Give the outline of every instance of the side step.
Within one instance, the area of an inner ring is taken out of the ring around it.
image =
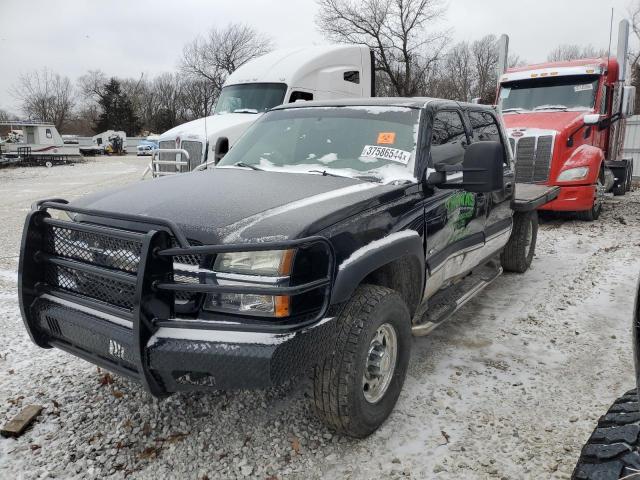
[[[425,306],[419,309],[416,314],[417,322],[412,327],[412,335],[417,336],[423,336],[427,335],[440,325],[469,301],[497,279],[502,273],[502,267],[495,262],[489,262],[475,270],[462,280],[438,292],[426,302]]]

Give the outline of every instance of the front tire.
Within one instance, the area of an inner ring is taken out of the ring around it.
[[[395,406],[404,382],[410,356],[411,342],[411,318],[406,304],[395,290],[373,285],[361,285],[345,306],[337,321],[338,330],[334,352],[313,370],[313,404],[320,419],[330,428],[341,434],[362,439],[374,432],[387,418]]]
[[[526,272],[529,268],[533,259],[537,239],[538,225],[538,218],[537,211],[521,213],[516,213],[513,218],[513,229],[508,242],[501,254],[501,264],[504,270],[511,272],[522,273]]]
[[[580,457],[572,475],[572,480],[614,480],[624,478],[630,479],[638,477],[638,470],[640,470],[640,409],[638,403],[637,390],[631,390],[615,401],[606,414],[600,418],[596,428],[583,448]]]

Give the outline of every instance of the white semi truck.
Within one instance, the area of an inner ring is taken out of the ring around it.
[[[159,139],[159,150],[153,155],[152,168],[154,177],[190,171],[203,164],[214,164],[217,156],[224,154],[247,128],[264,112],[280,104],[299,101],[320,100],[374,96],[373,54],[368,47],[361,45],[334,45],[330,46],[290,48],[274,51],[246,63],[228,77],[223,87],[212,115],[180,125],[162,134]]]

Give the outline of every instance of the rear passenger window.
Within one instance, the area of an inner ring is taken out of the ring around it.
[[[470,111],[468,113],[473,132],[474,141],[495,141],[503,143],[497,122],[494,116],[488,112]],[[505,165],[508,164],[508,156],[505,152]]]
[[[468,113],[473,132],[474,141],[496,141],[501,142],[501,136],[500,138],[499,128],[495,119],[490,113],[484,112],[472,111]]]
[[[343,74],[343,78],[345,81],[357,84],[361,83],[360,82],[360,72],[358,71],[348,71]]]
[[[437,113],[433,124],[431,146],[431,156],[433,164],[441,164],[454,165],[462,163],[464,158],[465,148],[468,142],[467,137],[460,114],[455,111],[443,111]]]

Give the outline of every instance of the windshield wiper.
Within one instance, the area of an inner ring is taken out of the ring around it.
[[[241,109],[237,109],[233,110],[233,113],[246,113],[257,114],[259,110],[255,109],[247,108],[243,108]]]
[[[323,175],[324,176],[328,176],[346,178],[354,178],[346,175],[341,175],[333,173],[330,173],[325,170],[311,169],[313,170],[308,170],[309,173],[319,173]]]
[[[234,163],[233,166],[237,167],[248,168],[258,171],[264,171],[264,170],[254,165],[239,161],[239,162]]]
[[[534,111],[543,110],[568,110],[568,107],[567,107],[563,105],[542,105],[537,107],[536,108],[535,106]]]
[[[524,111],[525,111],[525,109],[521,107],[513,107],[511,108],[504,109],[503,108],[502,113],[508,113],[513,112],[520,113]]]

